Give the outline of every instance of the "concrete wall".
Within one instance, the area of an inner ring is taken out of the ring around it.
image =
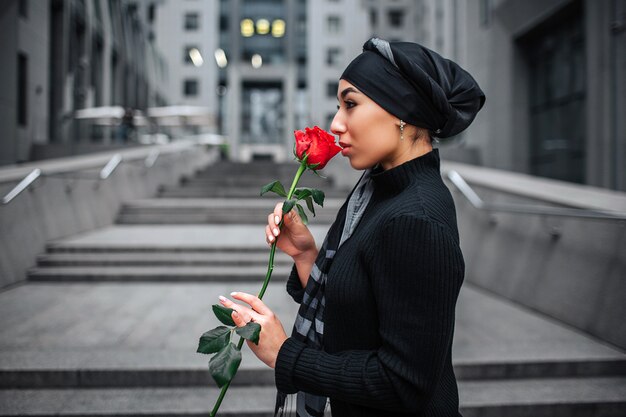
[[[122,203],[126,201],[153,196],[159,186],[176,184],[182,176],[192,174],[196,170],[217,159],[217,153],[199,149],[191,145],[172,144],[165,146],[128,149],[119,153],[125,158],[107,180],[79,180],[60,176],[41,177],[26,190],[7,205],[0,205],[0,288],[24,280],[26,270],[35,264],[36,256],[44,251],[48,241],[103,227],[112,224]],[[100,170],[114,153],[108,152],[72,158],[64,158],[0,169],[0,196],[4,196],[24,177],[34,168],[39,168],[45,173],[57,173],[70,170],[80,170],[77,175],[97,176]],[[145,168],[144,160],[153,149],[160,149],[161,154],[152,168]]]
[[[466,262],[466,280],[487,290],[554,318],[626,350],[626,255],[626,221],[606,221],[533,215],[500,213],[492,214],[474,209],[466,199],[449,184],[456,202],[462,247]],[[622,193],[508,172],[459,164],[447,163],[443,169],[456,169],[486,202],[510,203],[618,211],[626,214],[626,193]]]

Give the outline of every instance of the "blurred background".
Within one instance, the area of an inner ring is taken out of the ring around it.
[[[459,63],[473,75],[488,98],[473,124],[459,136],[439,143],[442,177],[454,197],[466,277],[458,299],[452,359],[459,387],[461,413],[466,417],[625,417],[626,410],[626,0],[0,0],[0,356],[0,416],[206,416],[218,394],[204,356],[196,353],[199,335],[218,324],[210,308],[219,295],[237,291],[257,292],[266,273],[268,250],[262,230],[277,196],[258,196],[261,186],[278,179],[288,186],[297,168],[292,159],[293,130],[315,125],[328,129],[336,110],[338,77],[370,37],[418,42]],[[223,417],[274,416],[274,373],[245,351],[242,365],[223,405]],[[308,224],[319,245],[360,173],[350,168],[347,158],[336,157],[322,171],[323,178],[306,173],[299,185],[323,189],[327,199]],[[279,252],[266,301],[289,330],[299,306],[283,291],[293,260]]]
[[[0,164],[10,164],[134,144],[164,142],[192,135],[223,144],[228,158],[237,161],[267,158],[282,161],[291,158],[291,131],[315,124],[328,129],[336,108],[336,87],[340,74],[370,36],[418,42],[461,64],[475,77],[487,95],[487,104],[471,127],[450,143],[449,159],[618,190],[626,190],[626,57],[624,5],[623,0],[548,0],[544,1],[498,0],[315,0],[152,0],[5,0],[0,5],[0,41],[3,63],[0,75]]]

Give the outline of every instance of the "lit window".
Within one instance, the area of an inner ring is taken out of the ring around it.
[[[272,36],[276,37],[280,37],[284,36],[285,32],[285,21],[281,19],[275,19],[272,23]]]
[[[198,80],[194,79],[185,79],[183,85],[183,92],[184,96],[189,97],[194,97],[198,95],[199,89],[199,84]]]
[[[261,35],[265,35],[269,33],[270,29],[270,22],[266,19],[258,19],[256,23],[256,29],[257,33]]]
[[[199,23],[200,19],[199,17],[199,13],[194,12],[190,12],[185,14],[184,19],[184,26],[185,30],[193,31],[194,30],[198,30],[199,28]]]
[[[254,34],[254,23],[252,19],[243,19],[240,24],[240,28],[242,36],[247,37],[252,37]]]
[[[337,16],[328,16],[327,21],[327,31],[330,33],[337,33],[341,32],[341,18]]]
[[[203,58],[201,52],[197,46],[189,45],[184,48],[184,55],[183,62],[187,64],[192,64],[198,67],[203,64]]]

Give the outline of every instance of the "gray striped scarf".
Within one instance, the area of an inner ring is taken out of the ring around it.
[[[308,280],[291,336],[316,349],[322,349],[323,343],[324,324],[325,290],[327,275],[336,252],[343,243],[351,236],[358,224],[371,198],[373,191],[373,186],[370,180],[371,170],[367,170],[357,184],[348,202],[345,212],[345,221],[342,222],[343,213],[339,213],[336,221],[329,231],[323,243]],[[327,404],[327,397],[314,395],[301,391],[297,393],[296,410],[296,417],[323,417]],[[286,394],[278,392],[275,415],[283,416],[286,408],[285,403],[289,399]]]

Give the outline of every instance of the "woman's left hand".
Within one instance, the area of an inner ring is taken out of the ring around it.
[[[287,336],[280,321],[268,307],[256,296],[240,292],[233,292],[230,296],[247,304],[252,308],[235,303],[228,299],[222,296],[219,297],[221,304],[225,307],[235,310],[232,314],[233,321],[237,327],[245,326],[248,322],[253,321],[261,325],[261,329],[258,345],[247,340],[248,345],[253,352],[259,359],[270,367],[274,368],[279,351]]]

